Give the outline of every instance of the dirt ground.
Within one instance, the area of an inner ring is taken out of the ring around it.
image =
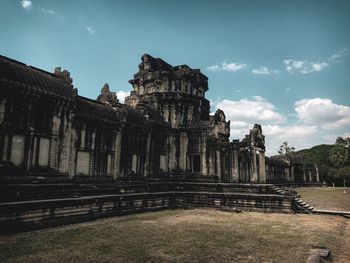
[[[331,250],[333,262],[350,262],[350,220],[342,217],[299,214],[257,213],[253,212],[232,213],[209,209],[197,209],[193,210],[176,210],[147,213],[107,219],[32,232],[0,237],[0,262],[304,262],[308,256],[311,248],[315,246],[327,247]]]
[[[338,187],[301,187],[295,189],[301,196],[302,199],[310,204],[314,207],[320,209],[332,210],[341,211],[350,211],[350,188]]]

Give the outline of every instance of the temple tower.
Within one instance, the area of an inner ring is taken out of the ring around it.
[[[208,89],[208,80],[206,76],[201,73],[199,69],[192,69],[186,65],[181,65],[173,67],[161,59],[145,54],[141,57],[142,62],[139,65],[139,71],[135,74],[133,79],[128,82],[134,86],[130,96],[126,98],[126,104],[132,107],[136,107],[140,103],[145,103],[150,105],[155,109],[160,112],[173,128],[187,127],[194,120],[209,120],[209,102],[205,97],[205,93]]]

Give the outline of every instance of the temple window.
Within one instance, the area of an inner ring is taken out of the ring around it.
[[[167,169],[166,160],[166,156],[165,154],[161,154],[160,157],[160,170],[162,171],[166,171]]]
[[[77,174],[82,175],[89,175],[89,171],[90,153],[88,152],[78,151],[77,154]]]
[[[24,151],[25,137],[21,135],[15,135],[12,137],[11,154],[10,160],[14,165],[18,166],[23,164],[24,156]]]
[[[40,138],[39,154],[39,158],[38,161],[39,166],[45,167],[49,166],[49,154],[50,144],[50,140],[46,138]]]
[[[200,172],[200,155],[198,154],[193,154],[190,159],[191,159],[192,172]]]
[[[133,173],[137,173],[138,156],[137,154],[133,154],[132,157],[132,171]]]
[[[81,131],[81,142],[80,146],[81,148],[85,148],[85,139],[86,131],[84,126]]]

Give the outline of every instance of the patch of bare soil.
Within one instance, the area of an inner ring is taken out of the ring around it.
[[[350,220],[348,219],[343,219],[343,223],[341,229],[340,229],[342,237],[340,245],[338,252],[337,250],[338,253],[333,256],[334,260],[334,262],[345,263],[349,263],[350,261]]]

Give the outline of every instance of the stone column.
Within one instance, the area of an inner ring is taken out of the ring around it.
[[[295,180],[294,173],[294,166],[295,165],[291,164],[291,181],[294,181]]]
[[[261,150],[260,152],[259,150],[259,182],[265,183],[266,182],[266,178],[265,161],[265,152]]]
[[[238,152],[235,148],[235,150],[232,150],[232,180],[233,182],[237,182],[239,181],[238,164]]]
[[[115,150],[114,159],[113,176],[115,178],[121,177],[120,176],[120,162],[121,144],[121,131],[118,131],[116,134],[115,141],[114,152]]]
[[[169,114],[170,114],[169,107],[168,105],[164,105],[164,117],[168,123],[170,121]]]
[[[216,174],[219,180],[220,182],[221,180],[221,164],[220,155],[220,151],[218,150],[216,150]]]
[[[309,182],[312,182],[312,172],[313,171],[309,170]]]
[[[170,170],[175,169],[177,164],[176,159],[176,148],[175,139],[174,135],[170,135],[169,139],[170,143],[169,142],[170,146],[169,166],[168,166]]]
[[[146,150],[146,158],[144,168],[144,175],[146,178],[149,174],[149,170],[151,166],[150,161],[150,153],[151,155],[150,151],[151,141],[151,135],[149,131],[147,135]]]
[[[213,148],[210,148],[209,153],[209,165],[208,163],[209,167],[208,166],[209,170],[209,175],[213,176],[215,173],[215,161],[214,163],[215,157],[215,152]]]
[[[319,182],[319,173],[318,166],[319,165],[315,164],[316,174],[316,181]]]
[[[64,130],[63,139],[61,143],[61,146],[62,148],[59,163],[59,172],[64,173],[69,173],[70,175],[69,163],[70,153],[71,133],[71,125],[69,122],[68,124],[69,120],[66,116],[64,116],[65,126]]]
[[[58,154],[57,147],[57,138],[59,135],[59,129],[61,121],[61,120],[58,116],[54,115],[53,117],[52,132],[53,137],[50,140],[50,147],[49,162],[49,166],[53,168],[57,168],[57,158]]]
[[[306,176],[306,172],[304,167],[303,170],[303,181],[306,182],[307,181]]]
[[[207,165],[206,152],[206,142],[204,141],[201,145],[201,155],[200,155],[202,167],[201,171],[204,176],[206,176],[208,173]]]
[[[286,176],[287,180],[290,181],[291,181],[291,179],[289,171],[289,167],[288,167],[284,169]]]
[[[188,140],[187,133],[185,132],[181,132],[180,139],[180,150],[179,167],[181,169],[186,170],[187,166],[186,164],[187,162],[187,158]]]
[[[256,148],[254,147],[252,148],[251,159],[251,182],[257,182],[258,180],[257,168],[256,161],[257,157],[256,159]]]
[[[68,165],[69,177],[72,178],[75,176],[76,166],[76,149],[74,144],[76,135],[76,130],[72,128],[72,124],[70,122],[69,127],[69,135],[70,133],[69,142],[69,148],[68,146],[69,155],[68,153],[69,158]]]

